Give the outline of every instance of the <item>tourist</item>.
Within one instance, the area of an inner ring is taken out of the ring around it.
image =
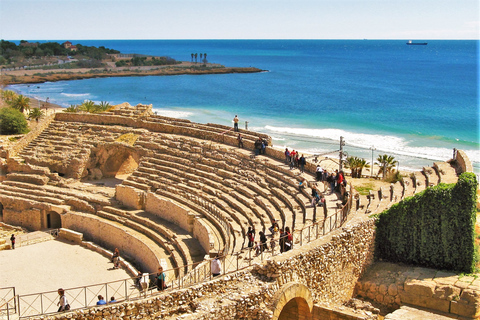
[[[285,229],[285,235],[286,233],[285,242],[285,251],[288,251],[292,249],[293,247],[293,237],[288,226]]]
[[[272,218],[272,224],[270,228],[269,229],[270,233],[271,232],[273,238],[275,236],[275,232],[276,234],[279,230],[279,226],[278,223],[274,220]]]
[[[114,253],[112,257],[112,261],[114,264],[113,270],[114,269],[115,269],[119,268],[120,262],[119,252],[118,248],[115,248]]]
[[[302,192],[302,190],[306,188],[308,185],[308,183],[306,179],[304,177],[299,183],[299,191]]]
[[[167,288],[166,283],[166,276],[164,272],[163,271],[163,267],[160,266],[158,269],[158,272],[156,276],[157,282],[157,289],[158,291],[162,291]]]
[[[289,164],[290,162],[290,150],[289,152],[288,148],[286,148],[284,153],[285,155],[285,164]]]
[[[110,303],[108,304],[115,303],[117,302],[114,296],[113,295],[108,303]]]
[[[102,295],[98,295],[98,300],[96,304],[97,305],[106,305],[107,303],[103,296]]]
[[[319,165],[317,165],[316,170],[316,181],[323,181],[323,168]]]
[[[300,170],[303,174],[305,172],[304,169],[306,164],[306,160],[303,154],[302,155],[299,160],[299,164]]]
[[[262,251],[261,248],[260,242],[257,242],[256,240],[255,245],[255,255],[259,255],[261,252]]]
[[[323,204],[324,218],[324,222],[326,221],[328,214],[327,203],[325,198],[323,196]]]
[[[10,238],[11,244],[11,248],[14,249],[15,249],[15,241],[16,239],[14,234],[12,234],[12,236]]]
[[[313,208],[317,203],[319,199],[319,197],[317,189],[315,184],[313,184],[312,187],[311,191],[312,201],[311,203],[312,205]]]
[[[265,232],[260,231],[259,233],[261,246],[261,250],[262,252],[266,250],[268,250],[267,239],[264,233]]]
[[[243,138],[239,132],[237,139],[238,141],[238,146],[239,148],[243,148],[244,147],[243,144]]]
[[[299,166],[299,154],[300,153],[296,152],[294,162],[295,167],[298,168]]]
[[[336,189],[339,193],[341,189],[341,185],[342,185],[344,180],[343,171],[338,172],[336,169],[337,174],[336,175]]]
[[[290,169],[293,169],[295,164],[295,158],[296,154],[295,150],[292,150],[291,154],[290,152]]]
[[[280,251],[282,254],[285,250],[285,244],[286,236],[287,236],[283,227],[282,229],[281,227],[280,231],[279,244],[280,247]]]
[[[249,248],[253,247],[254,243],[255,233],[255,229],[249,226],[248,229],[247,234],[248,242],[248,246]]]
[[[58,290],[58,295],[60,296],[59,301],[57,304],[59,307],[57,312],[67,311],[70,310],[70,306],[68,303],[68,301],[65,295],[65,290],[61,288],[59,289]]]
[[[333,172],[328,176],[327,181],[330,185],[330,191],[331,195],[333,192],[334,194],[335,188],[336,177],[335,172]]]
[[[276,241],[274,237],[272,237],[270,241],[270,249],[272,250],[272,254],[275,249],[276,245]]]
[[[266,150],[266,148],[268,145],[268,141],[266,139],[262,139],[261,154],[265,154]]]
[[[211,259],[211,272],[213,276],[214,277],[219,276],[221,273],[221,264],[219,259],[217,255],[212,261]]]
[[[233,120],[234,124],[234,131],[237,132],[239,131],[238,127],[239,119],[237,115],[236,114]]]
[[[261,151],[262,147],[262,141],[260,137],[255,141],[254,145],[255,151],[255,155],[259,155]]]

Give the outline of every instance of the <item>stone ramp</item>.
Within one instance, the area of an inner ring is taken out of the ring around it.
[[[407,306],[401,306],[400,308],[384,317],[384,320],[440,320],[463,319],[469,319],[460,316],[456,316],[449,314],[439,313],[432,310],[420,309],[415,307]]]

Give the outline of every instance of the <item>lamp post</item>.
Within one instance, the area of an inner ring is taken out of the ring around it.
[[[372,156],[371,167],[371,179],[373,176],[373,168],[374,164],[373,159],[373,152],[377,149],[373,146],[371,147],[370,148],[372,152]]]

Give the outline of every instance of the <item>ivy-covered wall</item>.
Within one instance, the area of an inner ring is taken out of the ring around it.
[[[474,246],[476,213],[476,195],[477,185],[476,176],[472,173],[463,173],[456,184],[442,184],[427,189],[419,194],[404,200],[378,215],[375,246],[375,257],[394,262],[400,262],[440,269],[444,269],[465,272],[473,272],[475,267],[475,250]]]

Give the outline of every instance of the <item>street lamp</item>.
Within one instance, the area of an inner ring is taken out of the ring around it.
[[[372,154],[371,169],[371,179],[373,176],[373,168],[374,164],[373,159],[373,152],[377,149],[373,146],[369,148],[372,150]]]

